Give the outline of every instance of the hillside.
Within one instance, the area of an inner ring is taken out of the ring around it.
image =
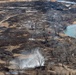
[[[73,24],[75,24],[76,26],[76,4],[69,4],[58,2],[40,1],[26,1],[24,2],[16,2],[0,3],[0,75],[76,75],[76,38],[68,36],[64,32],[67,28],[69,26]],[[27,68],[28,66],[30,67],[31,65],[32,64],[36,66],[33,67],[35,68]],[[35,64],[40,65],[38,66],[37,67]],[[36,56],[37,53],[37,58]],[[29,62],[28,60],[29,57]],[[28,63],[25,62],[27,61]],[[33,58],[34,57],[36,58]],[[38,61],[38,64],[37,63]]]

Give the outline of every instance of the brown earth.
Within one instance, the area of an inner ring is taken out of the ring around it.
[[[42,53],[46,60],[45,61],[45,65],[42,67],[37,67],[33,69],[29,69],[25,70],[24,71],[22,75],[76,75],[76,39],[74,38],[72,38],[64,34],[63,32],[66,28],[69,25],[75,23],[76,19],[76,5],[71,6],[71,9],[70,9],[64,5],[66,4],[64,4],[56,2],[50,2],[44,1],[46,2],[40,1],[36,2],[18,2],[12,3],[14,2],[8,3],[1,3],[0,6],[0,75],[11,75],[10,71],[13,70],[17,71],[15,69],[11,69],[7,67],[10,65],[9,62],[10,61],[16,57],[20,55],[21,51],[24,51],[33,49],[37,47],[40,47]],[[34,40],[29,40],[29,38],[34,38]],[[24,56],[23,54],[22,56]],[[8,72],[9,74],[7,74]]]

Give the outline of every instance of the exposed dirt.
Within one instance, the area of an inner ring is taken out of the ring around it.
[[[13,75],[10,73],[6,73],[11,71],[11,69],[8,69],[9,61],[13,59],[18,55],[22,52],[20,51],[30,50],[37,47],[40,47],[43,55],[46,59],[45,64],[46,65],[42,67],[38,67],[34,69],[29,69],[24,71],[22,75],[76,75],[76,39],[66,36],[63,32],[63,30],[65,30],[67,26],[71,24],[75,24],[76,18],[76,5],[71,5],[70,8],[65,5],[67,4],[64,4],[56,2],[48,2],[46,1],[42,2],[38,1],[35,1],[31,2],[20,2],[2,3],[0,5],[0,72],[1,70],[0,75]],[[29,40],[29,38],[33,38],[35,40]]]

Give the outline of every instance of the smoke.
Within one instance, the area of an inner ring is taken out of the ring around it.
[[[40,52],[39,49],[41,48],[37,47],[39,48],[36,48],[30,51],[29,50],[27,51],[22,52],[21,55],[14,59],[15,60],[10,61],[11,67],[10,65],[11,69],[13,65],[14,69],[16,68],[17,69],[21,69],[34,68],[40,66],[44,66],[45,59],[44,58]]]

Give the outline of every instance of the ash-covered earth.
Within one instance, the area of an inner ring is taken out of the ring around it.
[[[1,3],[0,6],[0,74],[5,75],[5,74],[8,75],[8,74],[7,72],[10,72],[10,71],[12,68],[7,67],[11,64],[9,62],[20,55],[22,51],[31,50],[37,47],[39,47],[43,56],[44,56],[45,60],[45,64],[42,68],[41,66],[34,69],[28,70],[22,73],[24,74],[21,75],[76,75],[76,38],[70,37],[64,34],[64,31],[69,25],[76,24],[76,4],[69,4],[68,7],[66,3],[57,2],[41,1],[34,1],[30,2],[21,2]],[[11,73],[8,73],[10,74],[9,75],[11,75]],[[20,74],[20,73],[21,72],[17,73]]]

